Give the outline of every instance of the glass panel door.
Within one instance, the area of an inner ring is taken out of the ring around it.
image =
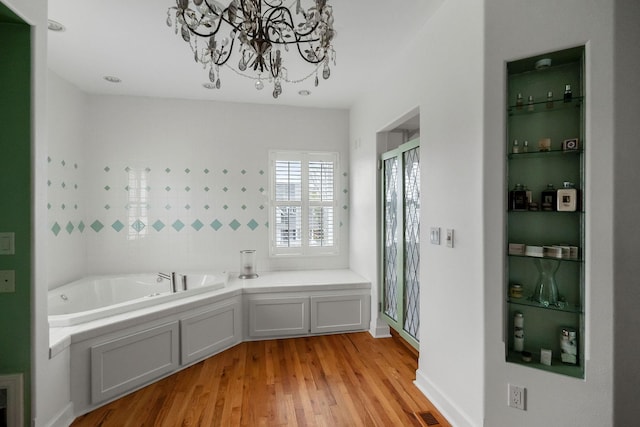
[[[382,275],[382,301],[381,308],[382,316],[390,326],[414,346],[418,348],[419,326],[419,306],[420,284],[419,276],[420,254],[419,250],[420,212],[420,182],[419,141],[415,140],[402,145],[396,149],[383,154],[381,159],[383,181],[381,186],[382,196]]]

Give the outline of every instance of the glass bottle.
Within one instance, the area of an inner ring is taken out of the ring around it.
[[[528,210],[528,205],[527,192],[521,184],[516,184],[513,190],[509,191],[509,209],[513,211],[523,211]]]
[[[535,290],[531,298],[531,300],[545,306],[558,306],[558,290],[555,275],[560,265],[560,261],[546,258],[535,258],[534,262],[539,274],[536,284]]]
[[[548,184],[546,189],[541,193],[541,209],[544,211],[553,211],[556,209],[557,199],[557,191],[553,184]]]
[[[535,107],[534,106],[534,98],[531,94],[528,98],[528,106],[527,110],[530,111],[534,111]]]
[[[518,110],[522,110],[523,102],[523,98],[522,93],[518,93],[517,95],[516,102],[516,109]]]
[[[517,139],[514,139],[512,149],[512,153],[516,154],[520,152],[519,144]]]
[[[553,93],[552,91],[548,91],[547,96],[546,108],[549,109],[553,108],[554,104],[553,97]]]
[[[563,98],[563,100],[566,104],[567,103],[572,101],[572,94],[571,85],[567,84],[566,86],[565,84],[565,90]]]
[[[522,152],[524,153],[528,152],[528,140],[525,140],[523,143]]]
[[[563,182],[563,188],[557,190],[557,211],[575,212],[578,207],[577,198],[578,200],[578,192],[573,183],[569,182]]]

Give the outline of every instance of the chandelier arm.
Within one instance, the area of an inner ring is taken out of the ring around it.
[[[216,13],[206,0],[204,0],[212,14],[218,17],[218,22],[216,30],[208,33],[203,33],[194,28],[187,24],[187,26],[192,33],[197,36],[205,38],[210,37],[217,34],[220,29],[223,20],[229,25],[236,31],[240,31],[240,26],[232,22],[228,19],[224,17],[225,13],[229,8],[225,8],[220,14]],[[186,10],[182,8],[181,14],[184,21],[186,24],[185,14]]]
[[[308,31],[304,33],[301,33],[296,30],[293,24],[294,22],[293,17],[290,10],[282,5],[278,7],[273,7],[267,14],[271,15],[277,12],[282,11],[288,16],[289,20],[282,19],[281,22],[287,25],[295,36],[296,41],[287,42],[283,42],[280,44],[291,44],[298,43],[302,37],[306,37],[310,35],[315,32],[320,23],[317,23]],[[302,41],[318,41],[321,39],[317,39],[307,40]],[[271,18],[268,18],[268,21],[271,21]]]
[[[321,58],[314,54],[314,56],[319,59],[317,61],[308,59],[301,49],[301,44],[296,44],[297,48],[300,55],[306,62],[313,64],[319,64],[323,62],[326,58],[326,52]]]
[[[218,60],[219,61],[213,61],[215,65],[216,64],[218,66],[225,64],[230,58],[233,51],[233,47],[235,42],[235,38],[232,38],[231,41],[231,45],[230,43],[229,48],[226,56],[222,61]]]

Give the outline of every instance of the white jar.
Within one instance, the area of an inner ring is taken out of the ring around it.
[[[517,352],[522,352],[524,349],[524,328],[523,330],[524,322],[524,318],[522,313],[516,312],[514,316],[514,344],[513,349]]]

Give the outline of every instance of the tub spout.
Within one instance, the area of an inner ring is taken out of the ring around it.
[[[174,272],[170,273],[165,273],[159,272],[158,275],[158,280],[159,282],[163,280],[164,279],[169,280],[170,284],[170,290],[173,294],[177,292],[176,285],[176,273]]]

